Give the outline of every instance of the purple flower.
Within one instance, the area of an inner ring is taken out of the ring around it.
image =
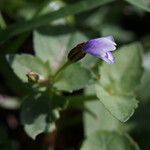
[[[107,62],[107,63],[112,64],[115,62],[115,59],[112,53],[112,51],[116,50],[116,42],[115,44],[114,40],[112,36],[108,36],[106,37],[98,38],[90,40],[84,43],[82,49],[83,51],[97,57],[102,59]]]

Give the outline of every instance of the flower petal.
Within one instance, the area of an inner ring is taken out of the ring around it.
[[[110,64],[113,64],[115,62],[115,58],[112,53],[113,52],[106,52],[108,53],[104,53],[106,54],[101,57],[104,61],[105,61]]]
[[[94,39],[93,39],[86,42],[85,43],[83,47],[83,50],[86,52],[91,54],[92,55],[96,56],[101,55],[99,54],[106,52],[113,51],[117,48],[116,47],[115,48],[116,44],[113,40],[111,36],[107,37],[100,38]]]
[[[106,36],[108,37],[104,37],[112,41],[115,46],[117,45],[114,40],[113,36]]]

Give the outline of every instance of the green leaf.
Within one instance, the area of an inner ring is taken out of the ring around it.
[[[55,122],[59,117],[59,110],[63,109],[66,104],[66,99],[63,97],[54,95],[52,96],[48,96],[46,93],[42,94],[38,93],[40,94],[36,94],[26,97],[22,105],[21,112],[21,118],[22,124],[23,124],[28,135],[34,139],[35,139],[37,135],[43,132],[52,132],[55,128]]]
[[[15,73],[22,81],[27,82],[28,78],[27,80],[26,74],[30,72],[31,71],[35,72],[42,76],[42,77],[47,78],[49,75],[50,71],[47,65],[43,63],[40,59],[34,56],[26,54],[23,54],[19,55],[7,55],[7,57],[6,57],[8,62]]]
[[[127,121],[133,114],[136,107],[137,109],[138,103],[138,101],[136,101],[134,94],[123,94],[125,95],[114,94],[114,95],[110,93],[99,85],[96,85],[97,96],[108,111],[119,120],[122,122],[123,122]]]
[[[140,44],[138,43],[134,43],[123,47],[116,51],[115,55],[116,61],[113,65],[111,65],[104,63],[100,69],[100,76],[101,74],[100,82],[102,86],[110,91],[112,90],[112,92],[123,93],[130,92],[132,93],[137,86],[138,85],[139,85],[143,70],[142,65],[142,48]]]
[[[110,131],[114,130],[118,130],[120,129],[121,131],[121,125],[119,121],[111,115],[103,105],[103,104],[98,101],[94,101],[90,102],[87,102],[85,103],[85,107],[89,110],[94,114],[95,114],[95,117],[94,117],[87,112],[84,112],[84,127],[85,133],[87,136],[96,131],[101,130],[106,130]]]
[[[53,132],[56,128],[56,126],[54,122],[48,123],[46,121],[46,115],[42,114],[40,115],[35,118],[33,123],[29,124],[24,124],[24,128],[26,132],[31,138],[35,140],[37,135],[38,135],[44,132]]]
[[[122,130],[122,126],[123,124],[111,115],[103,105],[102,103],[98,101],[98,98],[95,98],[95,100],[85,102],[84,105],[86,109],[87,109],[95,115],[95,117],[90,114],[89,113],[85,111],[83,114],[84,118],[84,131],[86,136],[90,136],[90,134],[99,130],[105,130],[109,131],[116,130]],[[90,94],[91,96],[91,94],[95,95],[95,90],[94,85],[87,87],[85,93],[89,95]]]
[[[94,30],[97,29],[102,28],[102,25],[104,21],[106,18],[107,13],[109,13],[108,10],[109,10],[108,7],[110,6],[105,6],[103,7],[99,7],[101,8],[97,9],[94,11],[88,14],[88,15],[84,22],[79,22],[79,23],[84,25],[85,27],[85,25],[94,29]]]
[[[143,74],[141,83],[136,92],[136,93],[140,98],[142,100],[149,100],[150,98],[150,70],[146,69],[145,69]]]
[[[142,101],[145,100],[150,100],[150,91],[149,93],[150,89],[150,61],[149,63],[150,57],[150,53],[146,53],[144,57],[144,66],[143,64],[144,68],[144,72],[142,78],[141,83],[138,88],[137,87],[136,93],[140,98]]]
[[[76,64],[73,64],[69,66],[60,73],[57,79],[57,80],[54,85],[58,90],[66,91],[71,92],[74,90],[78,90],[83,88],[87,85],[88,85],[91,78],[91,74],[90,71],[82,67],[81,67],[79,63],[74,63]]]
[[[28,21],[25,21],[19,24],[15,24],[9,27],[4,30],[0,31],[0,42],[3,42],[8,39],[16,35],[20,34],[24,32],[29,31],[35,28],[40,27],[49,23],[50,22],[52,22],[54,20],[68,16],[77,14],[103,5],[111,2],[115,0],[93,0],[95,1],[87,0],[83,0],[74,4],[66,6],[62,8],[57,11],[43,15],[40,16]]]
[[[87,36],[81,32],[77,31],[75,33],[74,31],[71,37],[70,37],[68,45],[68,49],[72,49],[73,48],[78,44],[84,42],[88,40]]]
[[[84,142],[81,148],[81,150],[139,150],[139,149],[136,143],[134,143],[134,141],[126,134],[115,132],[100,131],[98,132],[97,132],[88,137]]]
[[[34,31],[34,49],[37,57],[38,56],[40,58],[45,62],[49,62],[51,69],[52,67],[53,72],[57,70],[61,63],[63,63],[66,57],[67,46],[69,39],[70,35],[66,33],[66,28],[61,27],[52,27],[48,26]]]
[[[131,4],[136,6],[146,11],[150,12],[150,1],[148,0],[125,0],[130,3],[131,3]]]
[[[109,65],[105,63],[101,66],[100,71],[101,77],[98,85],[98,83],[97,82],[96,87],[97,95],[100,100],[103,104],[108,110],[113,115],[122,122],[123,122],[127,121],[134,111],[137,106],[137,102],[133,93],[136,87],[139,85],[142,73],[142,63],[141,48],[140,44],[137,43],[122,47],[121,49],[117,51],[115,55],[116,59],[116,63],[112,65]]]
[[[36,55],[37,56],[43,60],[45,62],[49,61],[50,66],[54,72],[66,61],[68,50],[70,50],[78,44],[87,40],[87,38],[84,34],[80,32],[75,31],[74,32],[72,28],[63,26],[47,26],[43,28],[41,28],[39,29],[34,32],[34,48]],[[69,33],[71,32],[73,32],[71,36]]]
[[[98,64],[102,63],[101,62],[101,60],[100,59],[93,56],[89,54],[86,54],[84,58],[80,61],[81,66],[89,70],[95,71],[93,70],[98,70]]]
[[[105,36],[112,35],[116,38],[114,39],[119,39],[119,42],[124,42],[122,43],[127,42],[133,41],[134,37],[134,36],[133,32],[126,30],[125,30],[122,28],[117,24],[110,24],[109,22],[108,26],[106,23],[103,28],[99,30],[102,32],[102,36]]]

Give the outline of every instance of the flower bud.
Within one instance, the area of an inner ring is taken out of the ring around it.
[[[35,72],[32,71],[27,74],[26,75],[28,79],[28,82],[38,82],[39,78],[39,74]]]
[[[86,54],[87,53],[82,50],[84,43],[80,43],[82,44],[79,44],[70,51],[68,55],[68,59],[73,62],[75,62],[83,58]]]

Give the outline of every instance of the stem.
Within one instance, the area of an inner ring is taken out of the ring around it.
[[[55,82],[57,79],[62,70],[63,70],[71,64],[73,63],[71,61],[67,61],[62,67],[61,66],[59,70],[58,68],[58,72],[57,70],[55,74],[54,73],[54,77],[53,81]]]

